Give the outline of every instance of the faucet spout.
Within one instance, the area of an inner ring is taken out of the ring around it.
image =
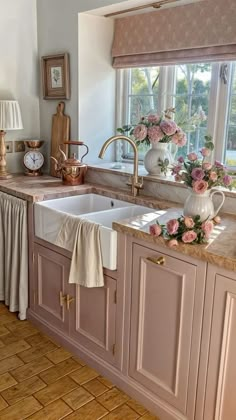
[[[99,158],[103,159],[106,150],[109,145],[114,142],[119,140],[123,140],[128,142],[132,147],[134,152],[134,169],[131,184],[127,184],[132,186],[131,187],[132,193],[135,197],[136,196],[143,185],[143,180],[142,178],[140,182],[139,180],[138,173],[138,149],[136,143],[130,138],[126,136],[122,135],[117,135],[119,136],[113,136],[108,139],[103,145],[101,149],[99,154]]]

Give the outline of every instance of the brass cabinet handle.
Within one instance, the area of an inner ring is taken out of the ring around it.
[[[158,265],[164,265],[165,263],[165,257],[162,256],[157,258],[153,257],[148,257],[147,260],[152,262]]]
[[[59,294],[60,306],[63,307],[64,303],[66,300],[66,296],[62,294],[64,293],[62,292],[61,290]]]
[[[71,297],[67,294],[66,298],[66,302],[67,310],[70,310],[70,305],[75,299]]]

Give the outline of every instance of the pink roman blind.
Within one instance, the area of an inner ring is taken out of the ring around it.
[[[113,67],[118,68],[122,68],[142,66],[163,65],[179,62],[220,61],[236,59],[236,0],[203,0],[197,3],[136,15],[117,19],[115,23],[115,33],[112,51],[113,61]]]

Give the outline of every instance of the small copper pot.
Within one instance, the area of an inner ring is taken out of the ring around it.
[[[88,166],[82,162],[83,158],[87,155],[89,151],[88,146],[81,142],[75,142],[69,141],[71,142],[65,142],[65,144],[75,144],[80,146],[84,146],[86,149],[86,153],[82,156],[80,161],[76,158],[76,154],[74,153],[71,158],[67,159],[65,154],[59,146],[59,150],[62,156],[62,162],[60,163],[53,157],[51,157],[55,164],[55,171],[61,173],[63,185],[70,185],[74,186],[83,184],[85,175],[87,171]]]
[[[62,179],[63,184],[68,185],[80,185],[84,183],[84,178],[87,171],[87,165],[77,160],[75,154],[73,154],[73,156],[62,163],[61,169]]]

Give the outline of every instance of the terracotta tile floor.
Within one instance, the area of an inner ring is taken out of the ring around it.
[[[89,367],[81,360],[50,340],[47,336],[41,333],[27,321],[18,321],[15,314],[9,313],[6,307],[0,302],[0,420],[21,420],[25,419],[36,420],[57,420],[61,419],[74,420],[96,420],[100,419],[113,420],[158,420],[155,416],[147,412],[147,410]]]

